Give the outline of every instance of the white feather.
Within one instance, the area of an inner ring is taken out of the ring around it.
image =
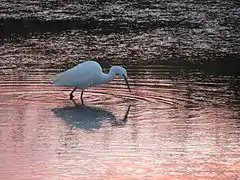
[[[102,70],[101,66],[97,63],[93,61],[89,61],[82,63],[68,70],[57,75],[56,78],[52,84],[54,86],[64,86],[84,89],[95,84],[98,80],[102,72]]]

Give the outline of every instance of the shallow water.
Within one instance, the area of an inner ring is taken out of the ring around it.
[[[0,5],[0,179],[22,180],[31,179],[84,179],[88,180],[99,179],[180,179],[184,180],[211,179],[218,180],[239,179],[240,165],[240,73],[239,3],[235,1],[182,1],[174,2],[170,0],[156,1],[97,1],[15,1],[3,0]],[[80,91],[76,92],[74,101],[68,100],[71,89],[51,87],[50,83],[55,75],[88,59],[98,60],[106,73],[111,65],[121,65],[127,68],[132,93],[129,93],[123,80],[118,78],[108,84],[87,89],[84,94],[85,106],[80,103]]]
[[[108,84],[86,90],[84,97],[87,106],[80,105],[80,92],[75,93],[75,102],[69,100],[70,89],[51,87],[49,83],[56,73],[42,70],[28,71],[20,75],[6,74],[1,76],[0,87],[0,115],[1,119],[0,126],[0,139],[1,143],[0,158],[1,179],[78,179],[165,179],[169,178],[186,179],[238,179],[240,168],[240,121],[240,98],[237,90],[231,87],[231,83],[237,78],[225,77],[203,77],[197,70],[181,67],[172,67],[164,65],[146,66],[139,66],[134,68],[127,66],[132,93],[129,93],[123,81],[118,79]],[[139,75],[135,71],[144,70]]]

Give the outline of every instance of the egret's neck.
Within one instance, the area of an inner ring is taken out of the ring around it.
[[[115,74],[110,71],[108,74],[104,73],[101,74],[101,76],[99,84],[102,84],[107,83],[111,81],[115,78],[116,74]]]

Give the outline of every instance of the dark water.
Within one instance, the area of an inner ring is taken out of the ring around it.
[[[240,120],[239,31],[239,3],[235,1],[206,1],[202,2],[192,1],[130,1],[65,1],[1,1],[0,6],[0,35],[1,39],[0,54],[0,179],[153,179],[239,179],[240,165]],[[56,74],[79,63],[89,59],[97,60],[106,72],[113,65],[121,65],[127,68],[132,93],[129,93],[123,80],[118,78],[108,84],[87,89],[84,95],[86,106],[80,104],[80,90],[76,94],[74,102],[69,100],[70,88],[54,88],[49,85]]]
[[[176,2],[170,0],[156,1],[158,0],[142,1],[97,1],[93,0],[87,1],[23,1],[3,1],[0,4],[0,38],[5,39],[16,40],[16,36],[20,38],[25,37],[32,39],[22,46],[32,46],[31,51],[36,51],[42,55],[46,53],[56,55],[52,58],[62,61],[73,55],[76,61],[90,58],[121,62],[135,64],[140,62],[150,64],[155,63],[194,64],[208,72],[223,75],[239,75],[240,69],[239,59],[240,45],[240,3],[237,1],[187,1],[183,0]],[[34,37],[37,35],[50,37],[45,45],[34,42]],[[61,36],[63,41],[56,43]],[[52,37],[52,33],[59,35]]]

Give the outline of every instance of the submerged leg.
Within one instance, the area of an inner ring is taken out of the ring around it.
[[[81,101],[83,105],[84,103],[83,98],[83,94],[84,90],[83,88],[81,95]]]
[[[71,91],[70,96],[70,100],[72,100],[74,96],[73,97],[73,92],[77,89],[75,88]]]

